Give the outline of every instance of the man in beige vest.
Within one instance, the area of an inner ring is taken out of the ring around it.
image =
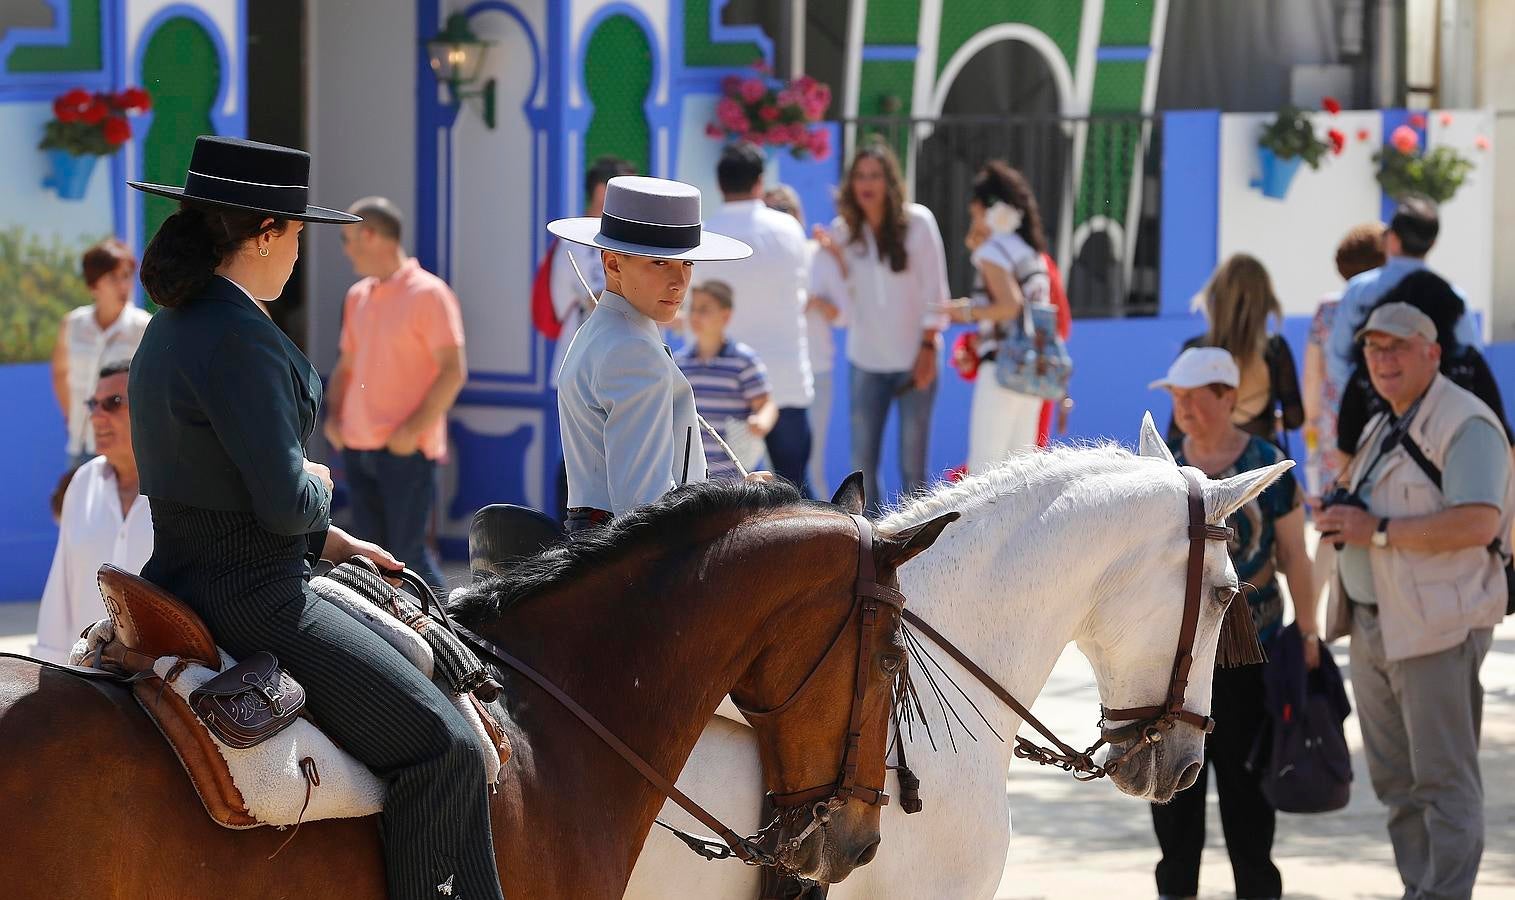
[[[1441,353],[1432,319],[1406,303],[1390,303],[1376,309],[1358,333],[1373,386],[1392,409],[1369,423],[1360,450],[1342,479],[1368,508],[1337,504],[1323,510],[1316,520],[1323,536],[1345,544],[1332,587],[1327,640],[1351,634],[1351,674],[1369,770],[1376,795],[1389,809],[1388,828],[1407,900],[1471,897],[1483,847],[1483,795],[1477,756],[1482,704],[1479,670],[1505,608],[1507,591],[1498,536],[1509,534],[1513,503],[1510,449],[1498,420],[1485,404],[1438,373]]]

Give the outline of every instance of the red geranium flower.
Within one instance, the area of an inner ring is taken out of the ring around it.
[[[1365,128],[1357,130],[1357,140],[1365,142],[1370,139],[1371,135],[1369,130]]]
[[[743,101],[750,104],[756,103],[763,99],[767,92],[767,88],[761,80],[754,78],[750,78],[743,81],[740,87],[740,96]]]
[[[54,101],[53,108],[55,117],[61,122],[66,123],[77,121],[79,115],[76,107],[64,103],[63,98],[60,98]]]
[[[80,117],[83,122],[90,125],[98,125],[109,115],[110,111],[108,106],[100,100],[96,100],[85,107]]]
[[[1485,135],[1480,134],[1475,137],[1474,142],[1475,147],[1480,151],[1487,151],[1491,146],[1491,140]]]
[[[124,110],[132,112],[145,112],[152,108],[151,96],[144,89],[133,87],[123,90],[116,98],[117,104]]]
[[[103,136],[108,143],[114,146],[124,144],[131,136],[131,126],[123,116],[110,116],[104,121],[103,130]]]
[[[1442,112],[1439,117],[1439,121],[1442,126],[1450,126],[1453,121],[1453,115],[1449,112]]]
[[[1340,155],[1343,151],[1346,145],[1347,141],[1346,135],[1338,129],[1330,129],[1327,134],[1329,140],[1332,146],[1332,151],[1334,155]]]
[[[723,77],[721,81],[721,86],[722,92],[728,95],[735,95],[739,90],[742,78],[734,74]]]
[[[767,122],[773,122],[778,120],[781,114],[779,108],[772,106],[766,106],[761,109],[759,113],[760,118]]]
[[[90,93],[81,88],[76,88],[67,92],[60,97],[59,101],[64,104],[78,109],[83,107],[91,102],[93,98]]]
[[[708,123],[705,129],[705,132],[708,137],[715,138],[721,138],[724,134],[723,129],[718,125],[714,123]]]
[[[1333,115],[1338,114],[1342,108],[1341,104],[1335,97],[1327,96],[1322,99],[1322,106],[1327,112]]]
[[[1415,129],[1421,129],[1425,127],[1426,123],[1426,118],[1424,114],[1420,113],[1415,113],[1410,115],[1408,121],[1410,126]]]

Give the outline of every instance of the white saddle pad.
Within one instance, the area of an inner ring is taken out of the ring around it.
[[[309,804],[302,821],[367,816],[381,811],[386,791],[385,783],[335,743],[310,721],[302,718],[274,736],[248,749],[231,748],[212,738],[226,765],[250,815],[267,825],[293,825],[300,821],[307,785],[299,761],[309,756],[315,761],[321,784],[311,788]],[[466,698],[453,696],[449,698],[472,727],[486,783],[495,784],[503,767],[476,710]],[[217,674],[206,667],[191,663],[168,687],[185,699],[198,687]],[[178,661],[178,657],[163,657],[154,662],[154,671],[163,678]],[[222,652],[223,669],[233,662]]]

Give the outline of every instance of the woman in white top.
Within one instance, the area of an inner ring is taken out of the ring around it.
[[[67,452],[73,467],[95,456],[95,449],[85,403],[94,392],[98,372],[107,364],[130,360],[140,342],[151,315],[130,303],[137,261],[128,246],[113,237],[91,246],[82,256],[82,273],[94,303],[76,308],[64,317],[51,360],[53,390],[67,423]]]
[[[884,425],[892,405],[899,406],[901,487],[907,494],[925,486],[929,433],[940,351],[940,334],[949,322],[943,308],[949,299],[943,243],[935,218],[927,208],[905,201],[905,188],[898,161],[885,143],[875,142],[863,145],[854,156],[838,199],[839,216],[830,225],[829,238],[841,249],[845,267],[846,297],[840,299],[848,322],[847,351],[850,368],[852,468],[863,471],[866,500],[876,511],[884,499],[879,489],[878,468]]]
[[[1019,321],[1027,304],[1050,303],[1050,281],[1042,258],[1046,245],[1038,205],[1023,174],[1001,161],[990,161],[976,175],[969,205],[973,231],[985,236],[972,253],[972,260],[982,279],[988,302],[954,304],[950,313],[956,322],[979,322],[981,361],[975,383],[971,409],[968,472],[981,473],[1016,452],[1036,447],[1043,399],[1002,388],[996,377],[995,351],[1007,321]]]
[[[99,371],[96,386],[81,407],[86,409],[86,424],[101,455],[84,463],[76,472],[64,496],[55,553],[39,609],[36,640],[29,651],[31,656],[57,663],[66,663],[74,642],[89,625],[107,616],[97,587],[96,574],[102,563],[110,563],[136,575],[153,551],[153,529],[147,501],[139,496],[138,473],[132,445],[128,401],[128,363],[114,363]]]
[[[806,245],[806,281],[808,293],[805,314],[808,353],[813,379],[814,395],[808,411],[811,430],[811,452],[807,472],[812,491],[818,498],[831,495],[825,476],[826,449],[834,390],[833,378],[835,351],[833,329],[842,323],[840,302],[846,291],[840,249],[830,241],[829,233],[817,225],[814,236]],[[791,215],[804,226],[805,220],[801,201],[796,191],[788,184],[780,184],[765,193],[765,202],[770,208]]]

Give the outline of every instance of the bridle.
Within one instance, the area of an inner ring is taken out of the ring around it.
[[[737,858],[749,865],[772,866],[792,871],[791,857],[816,829],[828,827],[830,815],[854,798],[869,805],[886,806],[890,797],[881,789],[857,784],[862,741],[862,714],[872,687],[868,671],[870,636],[880,624],[882,606],[894,609],[896,629],[904,612],[905,597],[896,589],[877,582],[873,550],[873,526],[865,517],[850,515],[859,533],[857,573],[852,610],[825,652],[787,700],[771,710],[757,711],[738,707],[750,721],[779,716],[794,705],[833,654],[855,618],[859,641],[852,703],[838,775],[833,782],[770,796],[779,813],[754,836],[743,838],[686,795],[608,729],[597,718],[540,673],[497,644],[452,621],[441,604],[437,604],[442,622],[467,642],[502,665],[521,673],[569,711],[654,787],[717,835],[722,843],[686,833],[657,821],[705,859]],[[765,839],[784,823],[809,811],[810,821],[798,834],[769,851],[763,845]],[[422,582],[422,599],[429,615],[430,591]]]
[[[1185,709],[1186,696],[1201,605],[1205,548],[1208,542],[1233,540],[1233,528],[1206,523],[1203,494],[1199,481],[1189,469],[1179,469],[1187,484],[1189,550],[1187,560],[1184,608],[1175,655],[1165,699],[1158,705],[1114,709],[1101,706],[1100,738],[1082,753],[1062,741],[1002,686],[946,638],[908,609],[901,613],[906,622],[922,632],[1037,731],[1056,746],[1053,750],[1016,735],[1015,756],[1072,773],[1077,780],[1088,781],[1107,776],[1142,748],[1159,742],[1180,723],[1189,724],[1207,734],[1215,727],[1213,719]],[[1101,766],[1093,762],[1093,755],[1106,744],[1115,744],[1137,738],[1123,753]],[[1113,721],[1128,723],[1112,728],[1106,724]]]
[[[878,582],[872,550],[872,525],[864,516],[851,514],[859,533],[858,573],[854,589],[854,607],[821,657],[792,694],[781,705],[765,711],[753,710],[734,703],[742,714],[754,725],[777,718],[793,707],[831,657],[856,616],[859,639],[851,707],[840,768],[835,780],[811,787],[783,793],[769,793],[768,798],[780,813],[762,830],[767,831],[781,821],[809,811],[811,820],[800,832],[780,846],[777,856],[781,858],[795,851],[816,829],[827,826],[831,814],[853,799],[874,806],[888,806],[889,796],[882,788],[857,784],[862,737],[862,716],[870,688],[868,648],[872,645],[869,634],[879,625],[882,605],[892,608],[896,615],[895,628],[903,614],[906,599],[901,592]]]

